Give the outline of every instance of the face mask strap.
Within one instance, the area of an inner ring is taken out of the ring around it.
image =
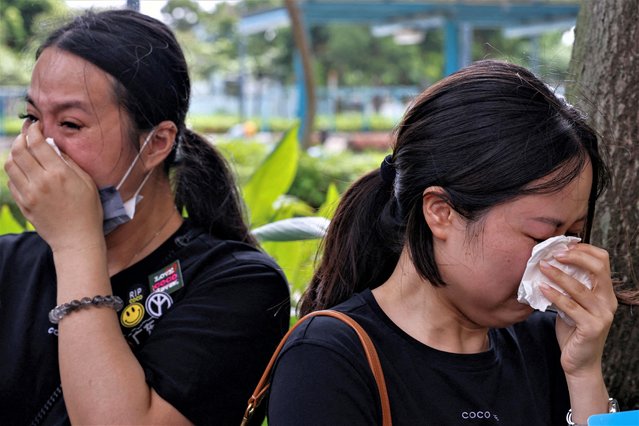
[[[138,188],[134,194],[132,198],[135,199],[137,199],[138,195],[141,191],[147,181],[150,177],[153,171],[154,170],[150,170],[146,175]]]
[[[133,168],[137,162],[140,157],[142,152],[154,134],[155,130],[156,129],[152,129],[151,131],[144,141],[138,153],[133,161],[125,173],[120,181],[115,188],[119,190],[122,185],[131,173]],[[134,197],[138,194],[141,188],[151,174],[150,171],[144,179],[143,182],[140,186]]]

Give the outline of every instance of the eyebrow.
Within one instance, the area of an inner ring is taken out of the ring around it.
[[[54,113],[62,111],[68,109],[79,109],[87,113],[90,109],[87,106],[87,104],[81,101],[71,100],[70,101],[66,101],[56,104],[54,104],[52,109]],[[34,100],[27,94],[24,98],[25,102],[31,104],[34,108],[38,109],[38,108]]]
[[[564,225],[563,221],[556,218],[541,216],[543,217],[538,217],[532,218],[533,220],[544,223],[549,224],[557,228],[558,228]],[[575,222],[578,222],[585,221],[587,217],[587,214],[577,219]]]

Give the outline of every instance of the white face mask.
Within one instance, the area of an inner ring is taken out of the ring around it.
[[[99,194],[103,210],[103,229],[104,235],[107,235],[120,225],[129,221],[134,218],[136,206],[143,198],[139,194],[153,171],[148,172],[139,186],[131,198],[123,203],[119,190],[132,171],[146,145],[154,134],[154,129],[152,129],[140,148],[140,150],[120,181],[115,187],[110,186],[99,189]]]

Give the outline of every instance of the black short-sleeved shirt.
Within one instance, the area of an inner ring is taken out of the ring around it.
[[[248,399],[276,345],[288,328],[290,305],[288,287],[281,269],[266,255],[243,243],[216,239],[192,227],[187,220],[173,236],[149,256],[111,278],[113,293],[123,298],[124,308],[118,313],[123,334],[144,370],[148,384],[195,424],[238,425]],[[56,301],[56,279],[52,256],[47,244],[33,232],[0,237],[0,425],[29,425],[60,384],[57,347],[57,326],[50,323],[47,316]],[[66,424],[69,420],[61,397],[41,420],[43,424]],[[258,413],[256,424],[261,420]]]
[[[560,353],[554,333],[554,314],[535,313],[526,321],[504,329],[491,329],[489,333],[491,348],[486,352],[471,354],[458,354],[443,352],[424,345],[406,334],[387,317],[376,302],[369,289],[334,308],[350,315],[368,332],[378,351],[388,389],[393,425],[487,425],[522,426],[563,425],[569,405],[568,391],[559,361]],[[333,318],[317,317],[309,320],[294,332],[281,353],[274,371],[268,408],[269,425],[333,425],[381,425],[381,408],[377,389],[360,342],[351,328]]]

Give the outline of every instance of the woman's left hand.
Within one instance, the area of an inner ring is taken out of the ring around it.
[[[542,287],[543,294],[555,305],[564,312],[576,323],[573,327],[558,317],[556,325],[557,339],[562,352],[561,364],[566,375],[577,377],[583,374],[589,374],[596,371],[600,372],[604,346],[617,306],[617,302],[612,285],[609,258],[606,250],[587,244],[577,244],[566,251],[553,256],[561,263],[576,266],[588,272],[592,283],[591,290],[564,272],[546,263],[541,265],[543,273],[569,295],[562,294],[549,286]]]

